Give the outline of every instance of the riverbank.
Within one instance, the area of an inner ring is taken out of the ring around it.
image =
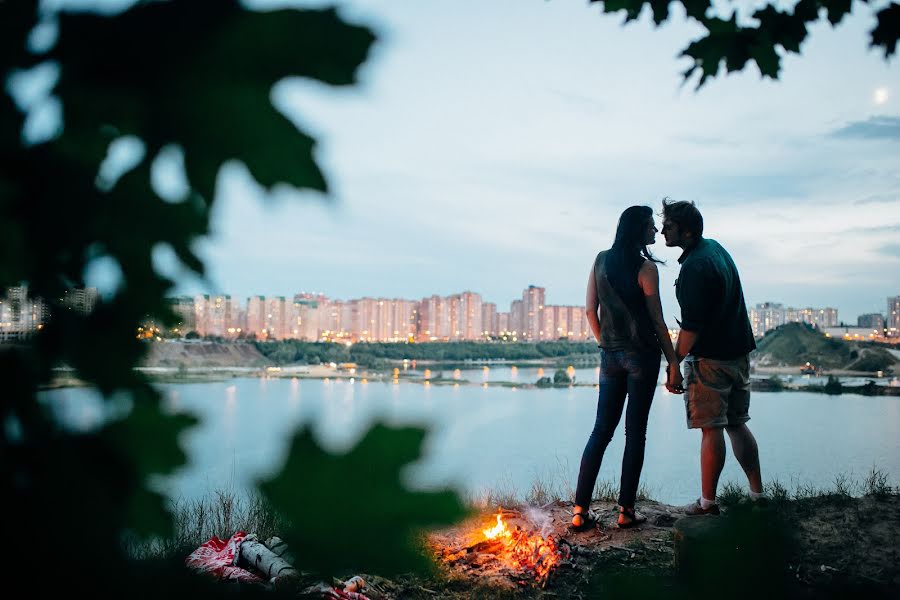
[[[426,533],[423,550],[436,562],[431,574],[387,576],[371,572],[334,573],[343,580],[359,574],[368,584],[364,592],[374,600],[441,598],[460,600],[471,598],[689,598],[734,580],[729,565],[739,570],[743,581],[754,581],[751,587],[731,590],[730,594],[739,597],[813,598],[832,597],[895,598],[900,590],[900,550],[896,542],[900,533],[900,496],[876,470],[864,481],[856,484],[863,495],[850,496],[846,480],[830,490],[786,489],[777,482],[768,486],[769,498],[765,504],[754,503],[734,485],[725,485],[718,499],[724,513],[719,517],[685,517],[682,508],[639,497],[636,509],[648,522],[632,529],[619,529],[615,524],[617,508],[610,491],[598,494],[590,507],[599,524],[597,529],[577,533],[568,529],[573,504],[557,497],[538,503],[513,501],[499,510],[495,504],[473,504],[470,517],[456,525]],[[263,540],[287,527],[259,500],[242,502],[232,494],[219,492],[202,502],[174,506],[179,536],[142,558],[168,558],[174,561],[213,535],[225,539],[238,530],[256,533]],[[559,549],[559,562],[542,576],[492,544],[479,544],[484,530],[495,525],[499,513],[507,529],[552,541],[551,548]],[[714,552],[716,569],[701,568],[701,578],[688,569],[687,551]],[[686,547],[683,532],[698,525],[711,533]],[[321,583],[314,575],[304,575],[298,585],[300,589]],[[303,550],[295,552],[298,567],[303,570]]]
[[[745,498],[736,499],[717,517],[683,517],[682,508],[650,501],[638,502],[637,511],[649,520],[638,528],[621,530],[615,524],[619,507],[612,501],[595,501],[590,506],[599,521],[600,529],[576,534],[567,529],[573,505],[562,501],[540,508],[536,518],[533,508],[516,506],[506,510],[510,527],[537,528],[536,519],[549,519],[550,527],[544,528],[545,536],[559,539],[570,555],[552,573],[543,588],[528,576],[510,570],[502,559],[481,554],[467,563],[443,566],[440,577],[414,580],[397,596],[426,599],[429,593],[416,592],[416,586],[437,592],[438,597],[460,599],[473,597],[500,598],[688,598],[729,589],[729,594],[739,598],[764,596],[790,598],[846,597],[895,598],[900,590],[900,559],[896,542],[900,533],[900,498],[896,494],[855,498],[833,494],[797,500],[781,500],[759,508]],[[482,512],[466,523],[428,537],[435,555],[440,556],[447,547],[457,546],[470,532],[492,524],[492,513]],[[716,559],[696,572],[685,565],[688,552],[678,541],[691,520],[699,520],[711,533],[693,544],[689,551]],[[750,588],[733,589],[735,568],[744,582],[754,581]]]
[[[761,376],[788,376],[797,377],[802,375],[800,366],[765,366],[755,365],[753,369],[754,374]],[[880,377],[877,371],[866,371],[843,369],[838,369],[824,369],[819,372],[819,376],[825,376],[832,375],[838,377],[885,378],[884,371]]]

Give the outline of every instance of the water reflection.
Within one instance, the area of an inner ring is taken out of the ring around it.
[[[163,394],[163,410],[171,414],[179,412],[180,408],[179,398],[179,394],[177,390],[169,390],[167,393]]]
[[[236,417],[238,412],[237,385],[229,385],[224,388],[225,399],[222,419],[224,436],[225,440],[230,444],[233,444],[237,435]],[[264,397],[263,393],[260,393],[260,397]],[[261,388],[261,392],[263,392],[265,388]]]
[[[293,377],[290,384],[290,390],[288,398],[288,405],[291,412],[291,416],[295,417],[300,414],[301,404],[301,397],[300,393],[301,389],[300,379]]]
[[[163,385],[163,397],[170,401],[177,397],[179,409],[200,415],[201,424],[183,437],[191,465],[174,477],[166,479],[166,494],[194,498],[222,484],[250,485],[261,472],[278,467],[293,430],[301,419],[313,424],[317,436],[329,451],[346,450],[376,419],[398,424],[429,424],[434,434],[428,438],[428,456],[414,467],[415,481],[430,484],[449,480],[460,481],[467,491],[496,487],[506,473],[522,495],[528,491],[536,474],[547,469],[567,481],[574,481],[581,452],[593,424],[597,398],[595,390],[587,387],[539,389],[527,387],[489,386],[485,380],[478,386],[423,386],[418,383],[351,385],[347,380],[305,381],[271,378],[263,396],[258,382],[246,378],[223,383]],[[753,393],[751,427],[756,435],[766,476],[788,485],[800,476],[820,487],[830,486],[837,472],[848,472],[860,480],[874,465],[895,480],[900,476],[900,406],[894,398],[847,395],[835,397],[801,392]],[[654,488],[658,499],[676,505],[697,498],[700,434],[685,427],[683,399],[659,389],[651,409],[643,481]],[[96,425],[103,418],[98,394],[83,388],[44,393],[54,411],[75,428]],[[623,428],[620,424],[601,469],[600,480],[618,480],[624,441]],[[721,481],[745,482],[740,469],[730,452]],[[522,369],[520,375],[529,385],[538,368]],[[575,373],[586,378],[596,372],[593,367]],[[804,422],[804,435],[796,435],[796,423]],[[302,391],[302,415],[297,406]]]

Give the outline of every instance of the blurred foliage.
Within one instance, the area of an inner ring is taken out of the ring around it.
[[[728,73],[742,70],[750,60],[755,62],[762,76],[778,80],[783,53],[800,53],[802,44],[809,33],[808,27],[824,18],[835,28],[852,9],[851,0],[801,0],[794,5],[792,10],[782,10],[783,3],[768,4],[752,13],[754,24],[746,25],[738,24],[736,11],[732,10],[730,18],[710,16],[713,11],[712,0],[678,0],[683,7],[687,17],[706,29],[706,33],[683,50],[680,55],[694,60],[692,66],[683,74],[686,82],[695,72],[701,73],[696,88],[702,87],[707,80],[718,75],[723,62]],[[883,51],[886,59],[895,53],[900,30],[900,4],[892,2],[876,13],[877,24],[870,34],[869,46]],[[646,4],[651,12],[654,23],[659,26],[670,18],[670,0],[590,0],[591,3],[601,2],[605,13],[625,11],[625,23],[638,19]]]
[[[416,542],[417,531],[426,526],[448,525],[464,516],[464,508],[458,495],[447,491],[409,492],[401,480],[401,470],[407,465],[420,459],[424,433],[421,429],[376,426],[347,454],[336,457],[321,450],[309,431],[300,431],[294,437],[287,462],[281,475],[273,480],[261,484],[260,489],[275,507],[292,525],[283,537],[300,554],[305,554],[302,565],[324,572],[353,572],[358,569],[389,575],[411,570],[425,570],[429,564]],[[334,473],[341,473],[340,481],[335,481]]]
[[[765,598],[800,598],[805,592],[810,597],[820,597],[823,590],[799,590],[788,569],[788,557],[796,555],[795,529],[784,513],[774,508],[755,507],[748,501],[730,506],[728,512],[718,517],[685,517],[674,524],[675,540],[674,577],[633,566],[621,569],[595,570],[589,574],[585,597],[621,600],[653,599],[682,600],[716,596],[726,589],[730,598],[742,599]]]
[[[142,2],[117,15],[41,11],[37,1],[0,2],[0,68],[8,92],[10,75],[47,65],[60,71],[52,91],[62,108],[62,128],[47,140],[29,139],[22,133],[30,106],[17,106],[7,93],[0,94],[0,288],[23,285],[48,305],[51,320],[28,344],[0,346],[0,379],[4,388],[0,437],[0,478],[9,518],[8,536],[17,544],[4,566],[19,577],[34,574],[35,565],[51,561],[52,577],[29,577],[31,593],[125,593],[148,596],[175,589],[187,594],[202,584],[186,575],[183,564],[148,564],[131,561],[123,549],[126,536],[171,536],[172,520],[166,501],[146,483],[151,476],[170,474],[186,462],[177,439],[196,419],[162,411],[158,392],[134,368],[148,348],[134,336],[136,325],[148,316],[166,325],[175,322],[164,298],[174,284],[154,269],[153,249],[168,245],[183,265],[202,277],[203,265],[191,246],[207,234],[219,168],[228,160],[241,160],[263,187],[283,182],[300,189],[327,191],[325,179],[313,157],[314,140],[271,106],[271,88],[289,75],[310,78],[332,85],[351,85],[375,38],[368,28],[348,24],[333,10],[278,10],[252,13],[233,0]],[[399,470],[424,432],[376,430],[366,453],[368,470],[389,480],[373,508],[393,501],[410,508],[410,519],[389,512],[391,528],[380,525],[378,509],[357,529],[356,546],[344,549],[347,560],[369,558],[373,546],[388,537],[400,558],[412,524],[444,522],[460,513],[452,493],[414,494],[399,485]],[[53,367],[65,364],[105,395],[108,417],[105,424],[86,434],[66,429],[38,399],[38,389],[53,378]],[[311,442],[295,445],[285,473],[268,483],[274,492],[304,493],[308,481],[334,490],[349,482],[341,459],[332,459]],[[67,289],[83,286],[86,271],[101,258],[121,269],[119,287],[86,315],[65,309],[62,299]],[[151,186],[151,167],[163,149],[180,148],[190,189],[184,198],[163,198]],[[101,176],[100,168],[113,142],[125,136],[139,138],[144,150],[138,163],[119,177]],[[57,26],[57,40],[43,49],[28,44],[33,29],[50,22]],[[332,500],[312,493],[304,506],[318,514],[332,507]],[[296,547],[298,556],[324,568],[329,565]],[[378,564],[389,566],[391,554],[383,554]]]

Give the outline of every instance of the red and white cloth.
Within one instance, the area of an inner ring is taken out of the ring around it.
[[[266,583],[263,579],[250,571],[237,566],[241,544],[248,535],[244,532],[237,532],[226,541],[214,536],[190,554],[186,560],[186,565],[190,568],[202,573],[208,574],[225,581],[236,581],[248,583]]]

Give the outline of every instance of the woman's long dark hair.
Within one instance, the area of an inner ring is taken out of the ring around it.
[[[658,263],[662,263],[650,253],[645,243],[648,221],[653,219],[653,210],[647,206],[631,206],[624,211],[619,219],[614,243],[609,252],[606,264],[606,271],[610,284],[613,288],[631,309],[636,308],[635,304],[640,298],[640,289],[637,282],[638,272],[645,259]]]

